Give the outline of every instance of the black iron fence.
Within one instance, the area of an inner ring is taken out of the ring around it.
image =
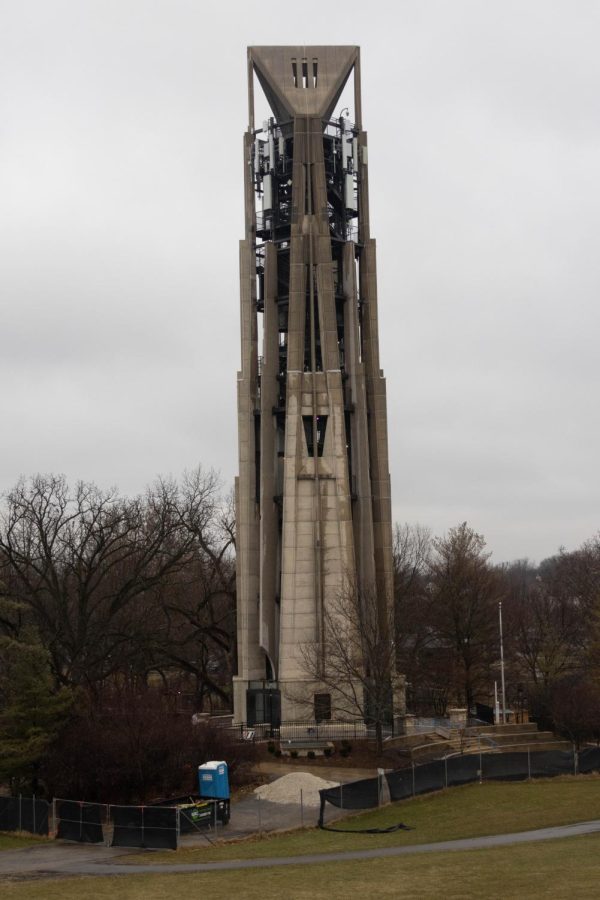
[[[337,741],[344,740],[375,739],[375,725],[366,723],[362,720],[333,720],[316,723],[314,719],[289,721],[273,727],[270,723],[242,723],[232,724],[228,722],[222,725],[236,740],[246,741],[276,740],[284,742]],[[383,737],[391,737],[395,735],[393,724],[383,726]]]

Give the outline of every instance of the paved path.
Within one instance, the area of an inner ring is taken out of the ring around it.
[[[188,849],[198,849],[206,847],[217,841],[232,841],[263,833],[274,833],[317,824],[319,810],[313,806],[301,807],[299,803],[274,803],[251,796],[232,805],[232,819],[227,827],[218,826],[216,831],[203,828],[180,837],[178,846]],[[53,841],[33,845],[19,850],[0,851],[0,880],[3,875],[19,875],[23,877],[70,871],[71,864],[78,867],[88,862],[101,866],[120,856],[143,852],[134,848],[108,847],[104,844],[93,845],[62,841]],[[356,811],[338,809],[328,804],[325,819],[327,824]],[[111,831],[105,827],[105,837],[110,843]]]
[[[433,852],[462,851],[569,837],[600,832],[600,819],[575,824],[522,832],[416,845],[278,858],[263,858],[190,864],[166,864],[162,865],[124,864],[109,862],[93,861],[95,854],[91,851],[95,849],[99,857],[101,849],[106,853],[106,848],[73,848],[81,852],[70,860],[51,858],[45,854],[43,869],[37,871],[37,876],[68,875],[120,875],[144,873],[194,873],[223,870],[249,869],[295,865],[305,865],[354,860],[382,858]],[[36,848],[28,848],[28,850],[12,852],[6,851],[1,854],[1,872],[6,875],[21,874],[24,870],[19,864],[25,854],[35,852]]]
[[[179,846],[185,848],[204,847],[216,840],[225,841],[237,840],[262,833],[269,833],[316,825],[319,813],[318,807],[305,805],[301,807],[300,803],[273,803],[253,796],[232,805],[230,822],[225,829],[218,824],[216,832],[203,828],[180,837]],[[332,811],[326,818],[327,823],[355,811],[340,810],[332,807]]]

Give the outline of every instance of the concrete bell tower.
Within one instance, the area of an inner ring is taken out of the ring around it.
[[[240,243],[242,369],[238,374],[239,476],[236,480],[238,673],[234,680],[234,719],[238,722],[272,722],[311,717],[307,707],[290,698],[306,690],[309,705],[314,687],[302,664],[298,645],[323,640],[324,609],[349,581],[377,592],[378,602],[387,607],[392,603],[392,537],[385,381],[379,363],[375,240],[370,238],[367,137],[362,128],[359,48],[354,46],[249,47],[248,52],[249,127],[244,137],[245,237]],[[272,116],[255,128],[253,88],[256,74],[271,108]],[[344,115],[331,119],[349,76],[354,79],[354,121]]]

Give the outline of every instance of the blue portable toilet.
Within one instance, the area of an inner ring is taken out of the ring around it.
[[[198,767],[199,792],[200,797],[215,799],[229,799],[230,795],[229,789],[228,772],[228,767],[226,762],[222,761],[210,761],[203,764]]]

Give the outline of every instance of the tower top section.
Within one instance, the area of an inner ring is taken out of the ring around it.
[[[359,67],[361,49],[357,46],[254,46],[248,48],[249,74],[254,70],[276,118],[280,123],[301,116],[317,117],[325,122],[329,120],[351,72]],[[355,71],[355,83],[359,80]]]

